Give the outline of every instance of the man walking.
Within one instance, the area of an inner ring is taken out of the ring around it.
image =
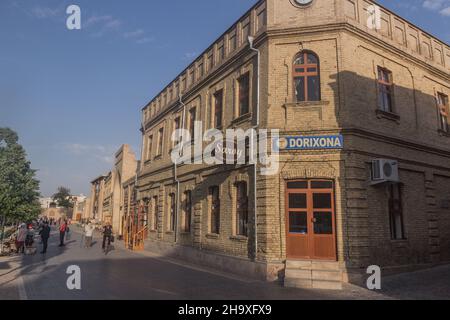
[[[67,222],[65,219],[61,224],[59,228],[60,234],[60,243],[59,247],[61,247],[65,246],[64,241],[65,236],[67,229]]]
[[[47,250],[48,242],[48,240],[50,236],[50,232],[51,230],[49,226],[47,221],[44,221],[43,225],[39,233],[41,237],[43,246],[43,250],[42,250],[41,254],[45,254]]]
[[[112,231],[112,226],[108,223],[103,229],[103,238],[102,249],[105,249],[106,245],[106,240],[108,243],[108,249],[111,243]]]
[[[88,220],[88,222],[85,226],[85,247],[90,248],[92,244],[93,234],[95,228]]]

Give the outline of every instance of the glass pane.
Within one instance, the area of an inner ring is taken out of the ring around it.
[[[294,209],[301,208],[306,208],[307,206],[307,195],[305,194],[289,194],[289,208],[296,208]]]
[[[308,187],[308,182],[306,181],[298,181],[294,182],[288,182],[287,185],[288,189],[307,189]]]
[[[319,101],[320,99],[320,93],[319,87],[320,89],[319,77],[317,76],[310,76],[312,77],[308,77],[308,101]]]
[[[308,230],[307,225],[307,213],[305,212],[289,212],[289,233],[307,234]]]
[[[311,184],[311,188],[314,189],[332,189],[333,187],[333,183],[330,181],[312,181]]]
[[[294,64],[296,65],[300,65],[304,64],[304,54],[302,54],[295,60]]]
[[[294,79],[295,81],[295,92],[297,101],[301,102],[304,101],[305,101],[305,78],[303,77],[298,77]]]
[[[315,212],[314,215],[315,222],[314,225],[314,233],[317,234],[333,234],[332,229],[332,213],[330,212]]]
[[[303,68],[297,68],[296,67],[295,72],[300,73],[304,72],[306,70]]]
[[[316,72],[317,70],[317,68],[307,68],[307,72]]]
[[[318,62],[317,58],[316,56],[312,54],[308,54],[307,57],[307,63],[310,64],[317,64]]]
[[[332,205],[331,199],[332,199],[331,195],[330,193],[318,194],[320,193],[317,193],[313,194],[313,205],[315,209],[331,209]]]

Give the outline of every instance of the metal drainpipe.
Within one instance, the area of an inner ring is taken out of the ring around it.
[[[260,123],[260,59],[261,55],[260,50],[255,48],[253,45],[254,41],[253,37],[249,36],[248,38],[249,46],[251,50],[257,53],[257,93],[256,116],[256,125],[252,127],[255,130],[259,129]],[[258,247],[257,219],[257,163],[256,159],[252,159],[255,161],[254,166],[254,213],[255,244],[255,261],[257,261]]]
[[[175,243],[177,243],[178,237],[178,216],[179,212],[180,194],[180,180],[178,179],[177,168],[177,161],[175,161],[174,166],[174,179],[177,185],[176,207],[175,222]],[[183,111],[182,120],[180,128],[181,129],[183,130],[185,126],[185,114],[186,106],[183,102],[182,99],[182,95],[180,92],[179,96],[179,100],[180,104],[183,106]],[[179,153],[180,158],[182,155],[182,148]],[[180,137],[182,141],[183,135],[180,136]]]

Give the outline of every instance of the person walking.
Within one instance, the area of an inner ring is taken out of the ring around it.
[[[85,226],[85,246],[86,248],[90,248],[92,245],[93,234],[95,229],[95,228],[92,223],[88,222]]]
[[[61,247],[65,246],[64,242],[65,236],[67,229],[67,222],[64,220],[61,224],[59,228],[60,236],[60,243],[59,247]]]
[[[48,240],[50,236],[50,233],[51,229],[49,225],[48,226],[48,222],[44,221],[43,225],[39,233],[39,234],[41,237],[42,242],[43,246],[43,250],[42,250],[41,254],[45,254],[47,250],[48,244]]]
[[[103,229],[103,236],[102,249],[105,250],[106,246],[106,240],[108,243],[108,249],[111,243],[112,231],[112,226],[108,223]]]
[[[25,223],[22,223],[19,228],[17,233],[16,242],[17,253],[24,253],[24,252],[25,246],[24,248],[26,238],[28,233],[28,231]]]

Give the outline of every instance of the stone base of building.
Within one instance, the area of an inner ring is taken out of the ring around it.
[[[278,283],[282,285],[286,281],[285,277],[286,273],[286,261],[256,262],[249,259],[222,254],[197,248],[158,241],[147,241],[144,249],[164,257],[174,258],[198,265],[211,268],[219,271],[226,272],[242,276],[251,279]],[[360,268],[348,267],[346,263],[338,262],[330,262],[310,261],[321,265],[325,263],[332,264],[336,264],[336,268],[329,269],[328,267],[324,269],[324,275],[330,277],[330,271],[339,271],[339,279],[320,279],[320,283],[334,281],[330,288],[330,283],[325,283],[326,286],[318,287],[324,289],[337,289],[341,286],[336,282],[348,283],[366,288],[368,278],[370,275],[366,273],[366,269]],[[441,262],[439,263],[413,264],[389,267],[382,267],[382,277],[401,273],[417,271],[434,267],[441,265],[449,264],[450,262]],[[293,279],[293,282],[297,288],[298,279]],[[315,286],[299,286],[303,288],[314,288]],[[303,263],[308,262],[308,260],[303,260]],[[293,263],[301,263],[301,260]],[[305,282],[301,280],[301,285]]]
[[[277,282],[283,280],[285,264],[281,261],[277,262],[256,262],[249,259],[241,258],[204,250],[196,248],[163,242],[147,241],[144,249],[162,256],[176,258],[191,263],[215,269],[216,270],[231,273],[252,279],[271,282]]]
[[[381,274],[382,278],[386,276],[390,276],[394,275],[399,274],[424,270],[444,265],[450,264],[450,260],[446,262],[416,264],[412,264],[396,266],[382,267],[381,270]],[[366,273],[366,269],[350,268],[343,267],[342,280],[344,283],[348,283],[366,288],[367,280],[370,275]]]

